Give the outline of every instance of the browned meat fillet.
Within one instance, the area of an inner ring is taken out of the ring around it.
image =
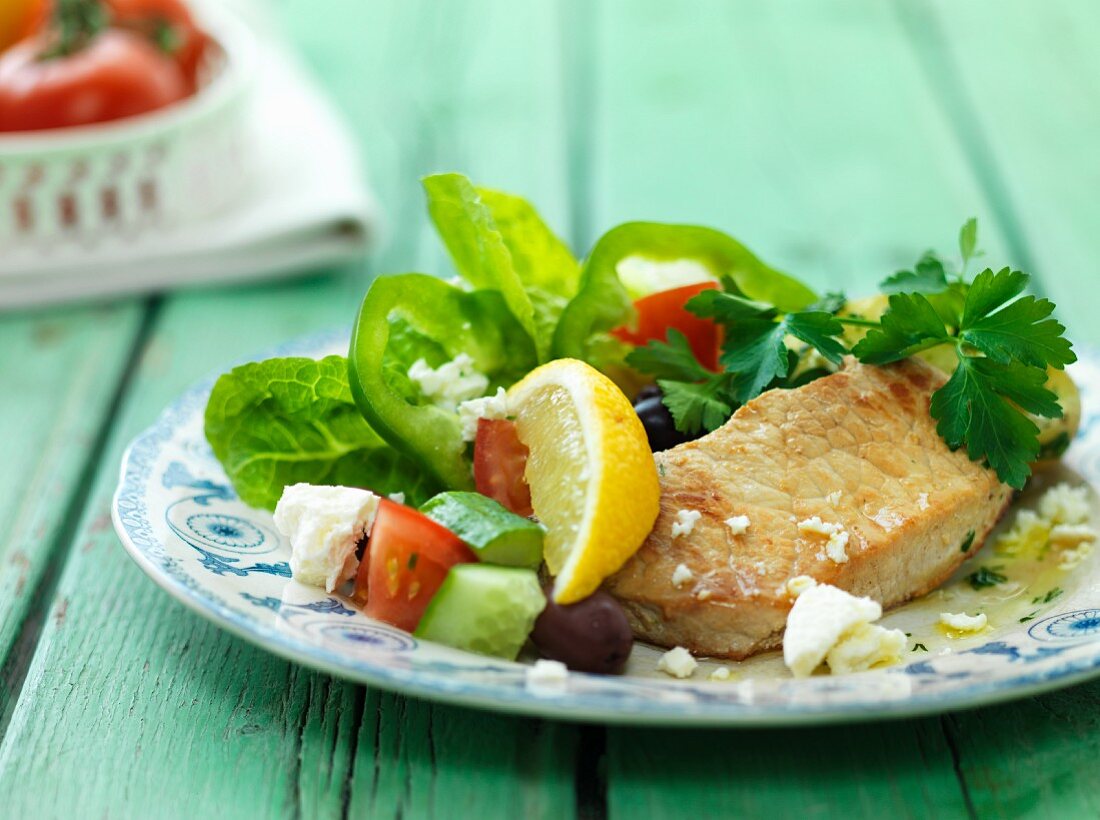
[[[785,587],[788,579],[802,574],[892,606],[931,590],[944,581],[968,555],[978,549],[1009,503],[1012,491],[992,471],[969,460],[964,451],[952,452],[942,441],[929,414],[930,394],[945,382],[944,374],[916,359],[885,367],[866,366],[848,359],[843,370],[794,390],[772,390],[740,408],[723,427],[700,439],[656,455],[662,490],[660,515],[648,540],[605,587],[624,604],[637,637],[667,647],[681,645],[700,655],[740,658],[779,645],[791,602]],[[688,534],[671,536],[679,511],[698,511],[702,515]],[[740,535],[726,521],[741,515],[748,517],[749,527]],[[813,531],[838,525],[831,547],[828,535]],[[816,516],[825,527],[807,523]]]

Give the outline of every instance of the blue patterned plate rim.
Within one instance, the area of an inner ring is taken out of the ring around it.
[[[155,423],[132,441],[122,458],[119,483],[112,505],[112,519],[124,548],[147,575],[181,603],[230,632],[284,658],[341,677],[412,696],[488,710],[567,720],[621,724],[713,727],[801,725],[906,717],[977,707],[1036,694],[1100,677],[1100,599],[1089,599],[1086,606],[1052,614],[1000,640],[940,658],[850,676],[816,676],[806,681],[744,679],[734,684],[636,676],[610,677],[572,673],[565,690],[531,688],[524,676],[527,667],[425,644],[356,613],[318,589],[306,604],[287,599],[287,594],[303,594],[303,588],[289,581],[284,563],[237,564],[256,539],[230,546],[169,520],[177,504],[195,503],[208,510],[235,504],[234,515],[207,512],[202,519],[235,519],[258,532],[271,534],[268,513],[243,508],[201,440],[201,414],[216,374],[195,384],[165,409]],[[1100,350],[1079,349],[1085,419],[1074,448],[1096,444],[1097,454],[1082,472],[1095,488],[1100,482]],[[296,340],[247,360],[288,355],[317,356],[345,345],[348,331],[339,329]],[[288,624],[305,622],[344,641],[340,648]],[[169,450],[180,458],[157,473]],[[367,648],[361,654],[342,649],[354,642]],[[1004,674],[991,675],[986,668],[996,660]]]

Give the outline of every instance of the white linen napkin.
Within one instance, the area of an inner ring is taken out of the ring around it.
[[[355,146],[338,116],[294,56],[268,26],[260,24],[257,77],[252,94],[248,136],[255,179],[232,207],[205,220],[178,227],[149,230],[124,246],[115,243],[89,247],[63,247],[0,253],[0,308],[134,292],[151,292],[200,283],[285,276],[361,257],[377,222],[377,205],[368,191]]]

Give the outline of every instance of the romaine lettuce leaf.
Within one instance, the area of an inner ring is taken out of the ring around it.
[[[412,460],[389,445],[367,424],[354,402],[348,383],[347,359],[337,355],[318,360],[303,358],[280,358],[242,365],[218,378],[205,411],[205,434],[242,501],[257,507],[273,509],[286,485],[302,482],[363,487],[382,494],[404,491],[411,504],[426,500],[439,489],[435,481]]]

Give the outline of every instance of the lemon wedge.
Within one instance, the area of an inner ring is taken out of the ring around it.
[[[545,562],[554,578],[553,599],[560,604],[572,603],[589,596],[636,552],[652,528],[658,514],[660,490],[654,459],[642,424],[628,399],[609,378],[579,360],[559,359],[535,369],[508,391],[508,406],[515,417],[518,435],[529,451],[525,475],[531,491],[532,507],[547,530],[544,547]]]

